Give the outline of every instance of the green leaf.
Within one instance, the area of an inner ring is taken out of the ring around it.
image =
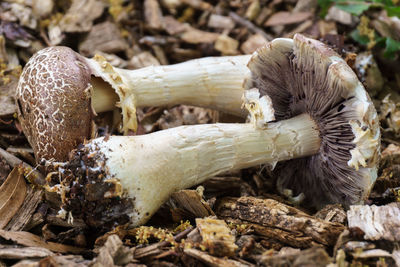
[[[353,39],[354,40],[362,45],[363,45],[367,46],[370,41],[368,37],[369,36],[362,35],[361,36],[358,30],[358,29],[355,30],[350,33],[350,35]]]
[[[394,59],[397,52],[400,51],[400,42],[393,39],[389,37],[387,37],[386,40],[386,48],[384,52],[384,57],[392,59]]]
[[[318,4],[320,8],[319,16],[321,17],[325,17],[329,9],[333,2],[333,0],[318,0]]]
[[[361,15],[365,10],[368,10],[371,4],[366,2],[352,1],[348,1],[344,2],[338,2],[336,5],[336,7],[342,10],[357,16]]]
[[[389,17],[394,16],[400,17],[400,6],[385,6],[385,10],[386,10]]]

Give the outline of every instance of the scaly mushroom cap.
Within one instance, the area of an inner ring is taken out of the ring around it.
[[[62,161],[66,161],[71,148],[76,146],[92,136],[93,125],[92,120],[94,114],[91,107],[90,92],[91,87],[90,82],[91,73],[83,58],[68,47],[48,47],[35,54],[25,66],[18,84],[16,98],[18,109],[18,118],[30,144],[35,152],[35,156],[37,160],[44,158],[48,159],[55,158]]]
[[[306,158],[291,160],[278,164],[274,172],[278,177],[277,186],[282,192],[289,188],[293,195],[305,194],[307,204],[319,207],[329,203],[341,203],[347,206],[365,200],[377,176],[377,163],[380,149],[380,133],[377,115],[376,111],[368,95],[353,71],[339,55],[321,42],[297,34],[293,39],[276,39],[263,48],[259,49],[250,62],[248,66],[252,72],[252,78],[246,82],[246,88],[259,88],[261,95],[268,95],[272,100],[276,120],[284,120],[303,113],[308,113],[315,121],[319,127],[321,142],[319,154]]]

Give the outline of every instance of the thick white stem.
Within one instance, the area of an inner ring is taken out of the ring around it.
[[[93,75],[100,77],[112,86],[120,99],[120,104],[124,118],[124,126],[125,130],[135,128],[135,117],[136,107],[157,106],[164,106],[180,104],[184,104],[212,108],[232,114],[242,116],[247,113],[241,109],[244,82],[246,78],[250,76],[250,71],[247,67],[247,64],[250,59],[251,55],[242,55],[244,56],[221,57],[211,57],[192,60],[178,64],[166,66],[152,66],[136,70],[126,70],[113,67],[101,57],[96,57],[86,60],[92,69]]]
[[[105,82],[101,79],[96,77],[92,77],[91,82],[91,84],[94,90],[93,90],[91,99],[92,103],[93,110],[97,113],[108,111],[115,109],[116,104],[118,101],[118,96],[115,92],[110,86],[110,85]]]
[[[96,140],[90,144],[94,150],[100,149],[105,156],[108,173],[108,178],[117,178],[130,197],[135,199],[135,210],[131,215],[133,224],[140,224],[145,222],[174,191],[196,185],[211,177],[230,170],[245,168],[267,163],[274,164],[279,161],[316,154],[320,146],[319,132],[315,123],[309,116],[304,114],[289,120],[269,124],[267,129],[262,130],[254,128],[252,124],[214,124],[190,126],[183,126],[142,136],[135,136],[127,137],[113,136],[106,140],[102,138]]]

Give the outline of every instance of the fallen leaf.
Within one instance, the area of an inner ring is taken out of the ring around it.
[[[23,203],[25,198],[27,189],[26,187],[26,183],[24,179],[23,173],[20,172],[18,167],[15,167],[9,175],[5,181],[0,188],[0,229],[3,229],[17,212]]]

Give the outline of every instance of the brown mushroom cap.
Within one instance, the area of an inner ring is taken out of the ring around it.
[[[94,115],[92,110],[90,93],[91,87],[90,82],[91,72],[84,59],[68,47],[48,47],[35,54],[25,66],[18,84],[16,98],[18,110],[18,117],[24,132],[35,153],[36,160],[43,158],[50,159],[55,158],[62,161],[66,161],[70,150],[83,142],[85,138],[91,138],[93,126],[92,119]]]
[[[310,157],[286,161],[278,164],[273,173],[278,177],[277,184],[280,190],[290,189],[293,195],[305,194],[307,204],[318,207],[330,203],[340,203],[348,205],[360,202],[366,198],[377,176],[377,164],[379,152],[380,136],[378,121],[376,111],[367,93],[350,67],[330,48],[318,41],[297,34],[293,39],[277,39],[260,49],[250,62],[249,67],[252,72],[252,77],[247,83],[247,88],[259,88],[261,95],[268,95],[272,101],[276,120],[285,120],[303,113],[308,113],[316,122],[320,131],[321,144],[319,153]]]

